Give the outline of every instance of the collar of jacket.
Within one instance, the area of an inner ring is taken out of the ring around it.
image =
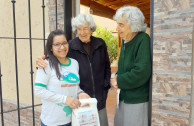
[[[71,44],[71,49],[76,50],[80,50],[78,51],[84,52],[84,51],[81,40],[77,37],[70,42]],[[93,36],[91,36],[91,40],[90,44],[92,49],[95,50],[101,46],[104,44],[100,41],[102,39],[98,38],[97,38]]]

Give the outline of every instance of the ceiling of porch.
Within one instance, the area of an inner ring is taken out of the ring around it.
[[[90,13],[94,15],[100,16],[112,19],[117,9],[125,5],[130,5],[138,7],[143,13],[145,17],[145,21],[150,27],[150,0],[80,0],[80,4],[81,4],[90,8]]]

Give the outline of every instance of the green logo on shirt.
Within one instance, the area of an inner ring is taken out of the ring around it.
[[[63,81],[66,81],[70,83],[76,83],[80,80],[79,79],[76,75],[76,74],[68,72],[64,72],[63,75]]]
[[[69,116],[72,112],[72,108],[68,106],[64,106],[61,104],[56,104],[59,106],[63,107],[63,111],[66,112],[66,116]]]
[[[63,109],[64,112],[66,112],[66,116],[70,115],[72,112],[72,108],[68,106],[65,106]]]

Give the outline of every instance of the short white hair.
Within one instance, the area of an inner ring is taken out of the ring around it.
[[[87,22],[88,22],[89,27],[93,33],[96,29],[96,25],[91,15],[87,14],[80,14],[76,16],[77,17],[72,18],[71,22],[72,28],[72,30],[74,33],[77,32],[77,26],[84,25],[86,21]]]
[[[130,27],[131,32],[145,32],[147,28],[147,24],[145,23],[144,22],[145,18],[143,14],[140,9],[134,6],[126,6],[119,8],[116,12],[116,13],[113,18],[116,21],[123,18],[123,16],[125,17]]]

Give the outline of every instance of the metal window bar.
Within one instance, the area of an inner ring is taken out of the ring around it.
[[[0,64],[0,94],[1,108],[1,120],[2,126],[4,126],[4,121],[3,108],[3,104],[2,91],[2,87],[1,76],[2,78],[1,69],[1,61]]]
[[[44,41],[48,39],[42,38],[44,39],[40,38],[32,38],[30,39],[32,40],[44,40]],[[0,39],[16,39],[13,37],[0,37]],[[25,39],[23,40],[28,39],[29,39],[31,38],[16,38],[17,39]]]
[[[42,0],[42,4],[43,18],[43,45],[45,51],[45,7],[44,0]]]
[[[30,59],[31,73],[30,71],[31,77],[31,86],[32,100],[32,111],[33,121],[33,125],[35,125],[35,121],[34,108],[34,95],[33,80],[33,76],[34,72],[33,71],[32,56],[32,47],[31,32],[31,11],[30,0],[28,0],[28,7],[29,21],[29,37],[30,51]]]
[[[151,8],[150,13],[151,14],[150,17],[150,32],[151,42],[150,46],[152,47],[150,47],[151,53],[152,68],[152,74],[153,72],[153,34],[154,30],[153,32],[154,18],[154,0],[151,0],[151,6],[150,4]],[[152,124],[152,75],[150,79],[149,95],[149,99],[148,112],[148,126],[151,126]]]
[[[57,0],[55,0],[55,6],[56,18],[56,29],[58,29],[57,24],[58,24],[58,20],[57,17],[58,19],[57,14]]]
[[[14,0],[10,1],[12,2],[13,10],[13,19],[14,33],[14,43],[15,57],[15,65],[16,79],[16,84],[17,98],[17,102],[18,116],[18,125],[20,126],[20,111],[19,107],[20,109],[19,98],[19,93],[18,78],[18,72],[17,57],[17,50],[16,35],[16,27],[15,12],[15,5],[16,1]]]

